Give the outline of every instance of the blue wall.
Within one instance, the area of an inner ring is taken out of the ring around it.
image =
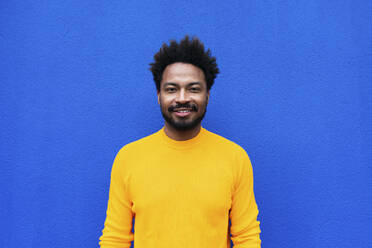
[[[97,247],[105,217],[111,166],[116,153],[124,144],[157,131],[163,123],[157,102],[155,88],[148,65],[162,43],[173,38],[180,40],[185,34],[197,35],[216,56],[221,72],[213,87],[204,127],[236,142],[245,148],[253,161],[256,199],[259,205],[263,247],[311,248],[316,247],[371,247],[372,207],[372,75],[372,54],[372,1],[169,1],[0,1],[0,132],[1,136],[0,155],[1,208],[0,247],[10,248],[27,247],[49,248],[76,247]]]

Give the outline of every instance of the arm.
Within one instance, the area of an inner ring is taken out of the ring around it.
[[[131,210],[131,203],[127,194],[124,179],[125,172],[124,163],[122,156],[122,149],[117,155],[112,166],[108,205],[106,214],[107,214],[102,235],[99,243],[101,248],[128,248],[131,246],[131,242],[134,238],[132,231],[132,222],[133,214]]]
[[[257,221],[258,210],[255,199],[253,189],[253,173],[251,163],[248,156],[244,151],[242,158],[239,159],[236,173],[235,184],[232,200],[232,204],[230,212],[231,228],[230,226],[231,238],[235,248],[260,248],[261,246],[259,221]]]

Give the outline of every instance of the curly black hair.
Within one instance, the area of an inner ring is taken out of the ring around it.
[[[218,66],[217,68],[216,58],[211,56],[211,52],[209,48],[206,52],[203,43],[195,36],[191,40],[187,34],[178,44],[176,40],[171,40],[169,46],[164,42],[158,53],[154,54],[154,62],[150,64],[150,69],[153,75],[154,80],[156,85],[157,91],[160,91],[160,84],[162,77],[163,72],[168,65],[178,62],[188,63],[193,65],[201,69],[204,73],[207,85],[207,89],[210,90],[219,71]]]

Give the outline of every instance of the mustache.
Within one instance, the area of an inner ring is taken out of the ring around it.
[[[193,104],[186,103],[184,104],[178,104],[174,106],[170,106],[168,109],[169,112],[173,112],[175,109],[184,108],[191,109],[193,111],[198,111],[198,107],[197,106]]]

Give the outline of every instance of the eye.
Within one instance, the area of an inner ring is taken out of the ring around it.
[[[200,90],[201,89],[197,87],[194,87],[190,88],[190,91],[193,92],[199,92]]]
[[[166,88],[165,91],[167,92],[171,92],[169,93],[174,92],[177,90],[174,88]]]

